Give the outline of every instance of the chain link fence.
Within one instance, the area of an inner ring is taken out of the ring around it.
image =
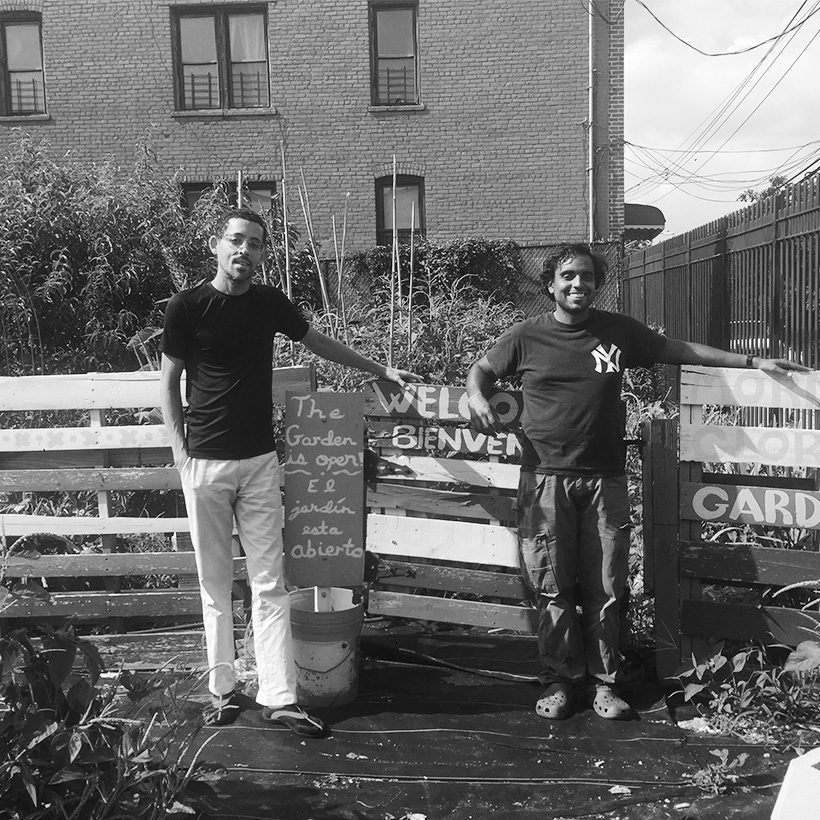
[[[558,243],[541,245],[527,245],[521,247],[523,274],[515,304],[530,318],[551,309],[552,303],[547,294],[540,277],[546,259]],[[607,262],[608,270],[605,281],[596,298],[595,305],[602,310],[616,312],[620,311],[622,306],[620,285],[622,258],[622,245],[618,242],[602,242],[592,244],[593,251]]]
[[[529,318],[552,309],[554,303],[549,298],[541,281],[541,275],[545,260],[559,243],[520,246],[522,277],[509,294],[499,293],[500,297],[507,298]],[[604,284],[596,296],[595,306],[603,310],[619,313],[623,309],[621,282],[623,248],[620,242],[601,242],[592,244],[593,251],[607,262],[608,268]],[[338,309],[338,280],[334,261],[325,259],[322,264],[331,303],[334,309]],[[362,296],[349,282],[345,280],[343,297],[348,308],[362,302]]]

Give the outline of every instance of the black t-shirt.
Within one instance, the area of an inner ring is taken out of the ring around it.
[[[236,296],[223,294],[207,282],[173,296],[167,305],[161,349],[167,355],[184,360],[186,373],[187,420],[187,442],[189,455],[200,458],[231,459],[248,458],[275,450],[272,416],[272,360],[274,335],[279,332],[298,342],[310,328],[301,313],[278,288],[253,283],[246,293]]]
[[[521,375],[523,388],[522,441],[522,469],[541,473],[609,476],[623,474],[625,461],[625,421],[620,398],[623,368],[654,364],[665,339],[631,317],[593,309],[586,321],[573,325],[560,323],[551,312],[516,324],[504,334],[486,355],[492,369],[499,378],[517,373]]]

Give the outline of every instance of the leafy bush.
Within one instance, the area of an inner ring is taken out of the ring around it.
[[[94,646],[65,631],[39,626],[13,630],[0,638],[0,816],[14,820],[67,820],[96,820],[100,818],[164,818],[204,807],[213,792],[209,782],[223,773],[220,768],[198,761],[193,746],[196,730],[184,730],[184,724],[163,724],[156,713],[150,720],[124,712],[117,702],[124,690],[133,702],[169,682],[160,675],[152,681],[125,671],[108,687],[101,683],[102,664]]]
[[[742,647],[728,656],[726,642],[719,642],[702,658],[693,657],[690,665],[678,677],[681,694],[684,700],[698,705],[712,726],[721,733],[733,734],[749,740],[798,745],[811,737],[820,700],[817,656],[812,647],[802,646],[790,654],[785,665],[778,662],[771,649],[752,646]]]
[[[178,176],[168,176],[159,167],[150,144],[139,145],[133,167],[125,173],[110,161],[95,165],[79,164],[68,155],[56,157],[49,144],[22,134],[0,159],[0,174],[5,181],[0,191],[0,333],[5,343],[0,369],[6,375],[132,370],[136,359],[156,367],[156,350],[145,343],[157,334],[165,301],[173,292],[213,276],[213,259],[207,244],[218,216],[230,203],[227,186],[218,183],[200,198],[190,214],[184,208]],[[297,298],[314,304],[316,287],[311,280],[309,255],[294,248],[298,235],[291,229],[287,235],[293,249],[291,266]],[[282,231],[275,212],[268,217],[274,242],[265,261],[264,274],[274,283],[281,278]]]
[[[524,317],[513,305],[482,294],[464,281],[456,281],[451,285],[431,294],[427,303],[416,307],[410,316],[407,299],[397,305],[393,318],[392,347],[392,360],[395,365],[418,373],[431,383],[463,385],[469,368],[511,324]],[[385,364],[391,357],[391,316],[387,305],[380,304],[367,308],[353,308],[348,319],[348,341],[355,351]],[[304,349],[299,358],[302,363],[312,362],[316,367],[319,383],[340,390],[356,390],[372,376],[316,357]],[[314,315],[311,321],[317,328],[332,335],[339,334],[339,321],[336,315]]]
[[[163,224],[168,235],[182,230],[182,213],[175,204],[176,181],[150,173],[150,153],[140,153],[131,178],[119,180],[112,163],[89,167],[73,163],[70,157],[54,158],[49,148],[23,136],[0,161],[0,171],[6,183],[0,191],[0,330],[5,342],[4,372],[13,375],[38,372],[71,372],[122,367],[127,339],[143,325],[159,297],[168,293],[169,282],[156,226]]]
[[[522,275],[522,261],[519,247],[510,239],[493,240],[472,237],[445,243],[437,243],[421,240],[413,247],[413,267],[414,297],[422,303],[428,300],[429,294],[446,292],[455,287],[470,286],[475,293],[498,300],[514,302]],[[390,247],[378,246],[364,252],[351,255],[345,263],[345,272],[349,276],[352,289],[369,303],[389,303],[392,262],[392,251]],[[408,297],[410,286],[410,244],[401,244],[399,248],[399,262],[402,286],[402,297]]]

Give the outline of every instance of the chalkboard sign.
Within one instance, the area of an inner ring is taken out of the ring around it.
[[[364,410],[362,394],[314,392],[307,394],[287,394],[285,428],[285,517],[284,540],[285,574],[289,584],[301,587],[359,586],[363,583],[364,559]]]

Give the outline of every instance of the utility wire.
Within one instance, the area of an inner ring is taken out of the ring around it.
[[[799,28],[815,14],[820,13],[820,8],[814,10],[802,20],[796,23],[778,34],[764,40],[754,45],[733,51],[713,52],[708,52],[694,45],[676,33],[662,21],[657,16],[642,0],[635,0],[636,3],[646,10],[657,23],[673,37],[684,45],[702,55],[708,57],[731,56],[747,53],[779,39],[791,32]]]
[[[645,194],[655,190],[669,180],[669,167],[689,179],[697,175],[693,172],[687,171],[684,163],[696,152],[700,153],[702,144],[718,130],[739,107],[781,56],[788,43],[782,43],[779,39],[766,53],[747,76],[706,119],[692,134],[690,146],[676,150],[683,156],[676,160],[656,158],[664,168],[664,172],[646,178],[629,187],[626,192],[634,192],[641,188],[646,188]],[[812,39],[764,98],[734,131],[732,137],[758,109],[785,77],[815,38]],[[740,92],[752,79],[773,52],[779,46],[780,51],[765,70],[755,81],[741,98]],[[784,34],[797,28],[792,23],[807,4],[805,0],[784,29]],[[803,19],[803,23],[820,10],[820,0],[815,0],[812,10]],[[720,150],[728,143],[726,139],[719,148],[705,151],[711,155],[704,161],[703,166]],[[789,39],[789,43],[797,35],[793,33]],[[727,110],[734,104],[732,111]]]
[[[623,0],[620,8],[616,15],[611,19],[607,18],[597,7],[595,0],[582,0],[582,4],[587,14],[598,17],[610,26],[614,25],[624,12],[627,0]]]
[[[721,148],[725,146],[760,108],[763,104],[779,85],[785,77],[820,34],[820,28],[794,59],[786,71],[755,107],[741,122],[727,138],[721,146]],[[661,200],[670,192],[666,192],[659,197],[653,200],[653,204]],[[713,158],[714,154],[705,160],[704,164]]]
[[[806,166],[787,180],[787,184],[806,177],[814,171],[820,169],[820,155],[818,155]]]
[[[787,45],[778,42],[770,48],[743,80],[691,133],[687,139],[689,143],[680,161],[685,162],[688,157],[686,155],[704,145],[708,138],[717,131],[728,118],[727,110],[738,98],[743,90],[777,47],[781,45],[781,54]],[[805,6],[808,0],[803,0],[797,11],[786,25],[786,29],[793,23]],[[736,105],[732,112],[738,107],[765,75],[761,75],[751,88],[745,94]],[[650,184],[650,191],[658,187],[652,180],[647,180]],[[772,67],[777,58],[776,56],[767,71]]]
[[[774,65],[785,45],[778,43],[770,49],[746,77],[702,123],[699,127],[700,131],[696,130],[692,132],[688,149],[676,162],[672,163],[674,167],[685,170],[685,163],[692,157],[692,152],[696,150],[715,134],[748,97],[751,92]],[[763,65],[773,51],[777,46],[782,46],[781,51],[741,98],[741,92]],[[646,181],[649,186],[646,194],[658,188],[660,183],[650,179]],[[713,154],[706,161],[712,158]]]
[[[714,190],[736,190],[739,185],[752,186],[765,182],[773,176],[791,172],[816,157],[818,151],[811,146],[799,147],[787,158],[775,166],[766,168],[733,170],[710,174],[691,172],[685,169],[675,172],[669,159],[647,151],[640,151],[628,146],[633,156],[628,153],[623,154],[625,163],[641,168],[644,172],[648,171],[652,177],[662,177],[665,182],[671,178],[680,177],[680,181],[703,185]]]
[[[779,148],[758,148],[736,149],[719,149],[707,148],[695,149],[675,148],[677,149],[652,147],[634,143],[625,139],[620,139],[624,146],[638,148],[665,153],[716,153],[731,154],[735,153],[742,154],[749,154],[768,153],[786,151],[791,151],[804,148],[811,145],[820,144],[820,139],[807,142],[797,146],[786,146]]]

